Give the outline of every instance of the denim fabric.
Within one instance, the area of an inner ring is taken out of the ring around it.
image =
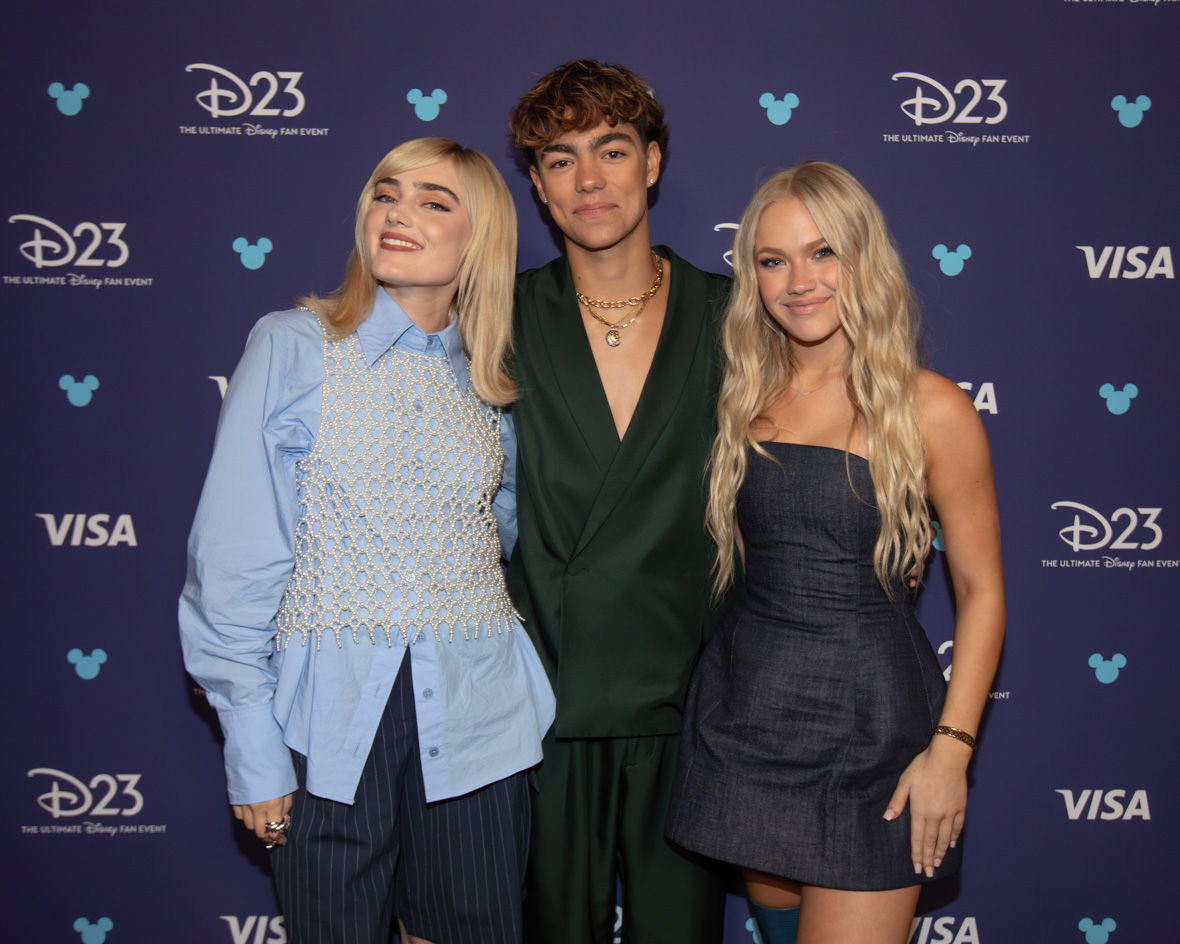
[[[697,668],[686,707],[684,738],[668,825],[669,837],[684,847],[730,862],[810,884],[859,890],[905,887],[921,881],[911,867],[909,811],[889,823],[882,818],[901,772],[929,743],[945,697],[945,684],[936,655],[913,614],[912,594],[899,583],[890,597],[875,578],[871,558],[880,525],[867,461],[837,449],[767,442],[770,460],[751,451],[748,473],[737,502],[746,551],[747,591],[708,645]],[[957,870],[961,845],[947,855],[937,877]]]

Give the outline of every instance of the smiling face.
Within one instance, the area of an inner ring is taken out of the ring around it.
[[[661,155],[659,146],[653,142],[644,146],[633,125],[622,123],[613,126],[604,121],[591,129],[564,133],[536,151],[536,163],[529,169],[532,180],[566,238],[567,246],[576,246],[589,251],[608,249],[634,238],[647,242],[647,190],[658,178]]]
[[[372,274],[403,308],[414,307],[424,302],[449,305],[457,290],[460,266],[472,232],[471,218],[463,199],[458,173],[452,161],[448,159],[400,173],[396,178],[383,178],[375,183],[369,208],[365,213],[362,230],[366,260]]]
[[[769,314],[787,333],[793,344],[812,346],[834,339],[843,342],[844,338],[837,312],[836,292],[840,277],[840,264],[835,254],[819,231],[809,211],[797,198],[789,197],[769,205],[759,218],[754,241],[754,261],[760,297]]]

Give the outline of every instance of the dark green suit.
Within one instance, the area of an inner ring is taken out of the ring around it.
[[[673,852],[662,839],[667,792],[675,759],[685,691],[696,657],[718,618],[708,604],[714,547],[703,531],[707,485],[703,474],[713,436],[720,365],[717,332],[729,280],[701,272],[660,246],[659,253],[672,261],[666,314],[658,346],[633,417],[621,444],[582,321],[566,258],[517,277],[516,374],[522,397],[512,410],[518,438],[517,488],[519,539],[508,571],[508,586],[557,694],[557,717],[546,743],[535,813],[528,907],[533,931],[529,941],[571,943],[612,939],[615,868],[623,874],[628,942],[719,940],[723,888],[717,877]],[[582,922],[593,929],[583,938]]]

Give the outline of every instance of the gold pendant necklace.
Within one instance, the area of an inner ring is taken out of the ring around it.
[[[595,319],[609,328],[605,336],[606,343],[612,347],[618,347],[621,342],[621,330],[629,326],[640,316],[647,305],[648,299],[644,299],[639,305],[637,312],[627,321],[622,323],[612,323],[598,316],[590,306],[586,306],[586,310]]]
[[[664,271],[663,260],[653,251],[652,256],[655,267],[655,275],[652,286],[642,294],[624,300],[608,301],[590,298],[580,292],[576,292],[577,298],[591,316],[609,329],[605,336],[606,343],[613,348],[621,344],[621,331],[632,324],[643,312],[651,298],[655,296],[661,287]],[[639,306],[633,316],[625,322],[613,323],[599,316],[593,309],[619,309]]]

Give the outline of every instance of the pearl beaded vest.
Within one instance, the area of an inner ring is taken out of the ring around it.
[[[301,633],[303,645],[314,634],[318,650],[324,633],[333,634],[339,647],[344,633],[357,642],[362,636],[413,645],[428,631],[438,641],[468,640],[512,628],[513,609],[504,584],[493,498],[500,485],[504,461],[499,428],[501,412],[481,402],[470,388],[460,392],[448,360],[391,348],[370,368],[355,334],[346,340],[325,340],[321,428],[311,452],[296,464],[299,514],[295,530],[295,566],[277,613],[280,648]]]

